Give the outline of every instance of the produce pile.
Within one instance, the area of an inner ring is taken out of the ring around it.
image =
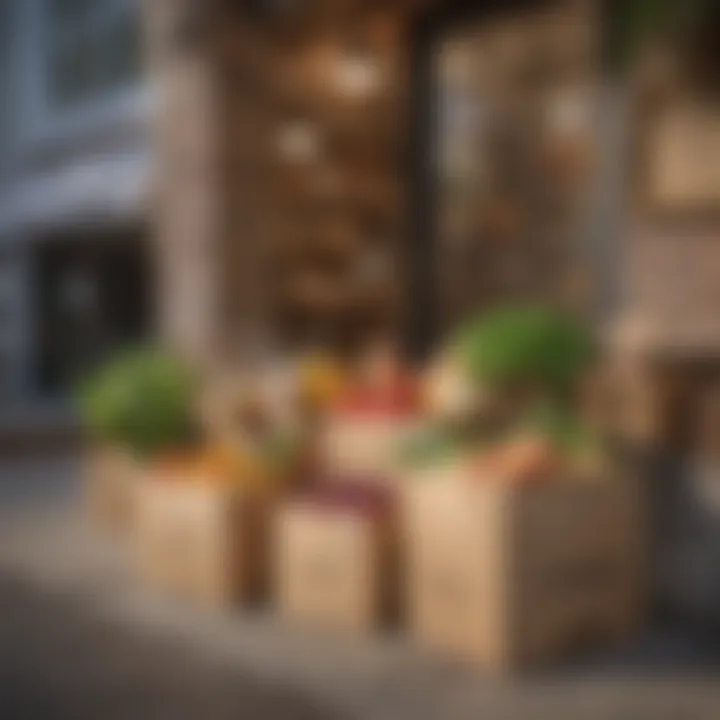
[[[610,454],[583,412],[583,389],[594,362],[592,341],[580,325],[561,313],[537,307],[510,307],[471,320],[453,334],[429,363],[413,367],[389,341],[375,344],[349,363],[325,353],[270,362],[204,383],[194,370],[162,350],[141,350],[123,354],[85,383],[79,396],[94,450],[105,444],[124,461],[110,479],[124,491],[135,569],[149,587],[215,608],[268,599],[286,620],[365,634],[401,620],[418,643],[499,669],[552,656],[590,626],[614,640],[635,616],[635,528],[629,495],[605,468]],[[518,593],[530,599],[509,615],[496,600]],[[458,614],[456,593],[447,593],[447,585],[463,588],[465,612]],[[565,538],[578,538],[569,556]],[[99,464],[94,481],[102,481],[105,470]],[[593,572],[599,561],[610,573]],[[555,582],[560,573],[574,582]]]
[[[236,487],[256,491],[281,489],[291,478],[305,471],[307,455],[298,416],[292,422],[278,411],[278,405],[300,404],[286,392],[281,399],[267,389],[279,387],[279,382],[242,381],[238,386],[220,388],[224,401],[210,420],[201,405],[205,391],[196,372],[176,358],[158,350],[142,349],[123,354],[83,384],[79,393],[80,404],[91,439],[97,444],[121,448],[152,471],[149,475],[165,480],[204,483],[232,488]]]
[[[459,329],[427,372],[425,384],[430,427],[401,450],[401,459],[412,466],[440,465],[451,462],[464,465],[468,478],[479,481],[532,482],[560,476],[589,477],[600,473],[606,455],[601,439],[584,417],[578,389],[595,358],[592,340],[579,324],[563,314],[540,307],[508,307],[474,319]]]
[[[396,448],[398,466],[410,470],[453,463],[462,465],[471,479],[529,483],[567,473],[588,476],[601,469],[605,454],[599,438],[585,422],[580,411],[577,390],[593,359],[593,345],[587,333],[564,314],[538,307],[509,307],[475,318],[457,330],[428,367],[417,369],[402,361],[391,344],[376,344],[353,366],[325,354],[315,354],[291,363],[273,363],[232,383],[218,381],[209,412],[201,400],[213,395],[202,388],[196,373],[175,358],[155,349],[123,354],[84,384],[79,396],[88,428],[97,442],[122,447],[167,478],[260,490],[311,486],[315,495],[325,472],[316,440],[322,426],[350,418],[366,424],[422,420],[422,429]],[[347,478],[347,483],[374,485],[377,478]]]

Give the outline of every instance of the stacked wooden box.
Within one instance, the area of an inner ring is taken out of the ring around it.
[[[229,607],[242,602],[255,601],[264,598],[268,588],[268,571],[269,519],[276,501],[271,495],[260,496],[243,490],[204,480],[194,482],[183,479],[151,477],[138,487],[137,515],[133,533],[136,564],[140,575],[148,586],[212,607]]]
[[[397,486],[401,476],[397,458],[398,449],[424,422],[415,415],[365,416],[361,414],[341,413],[328,418],[318,439],[322,473],[319,487],[304,498],[286,503],[276,520],[275,577],[278,609],[287,619],[359,633],[366,633],[397,617],[399,606],[399,508]]]
[[[230,478],[167,468],[148,471],[135,485],[135,506],[132,535],[138,572],[148,586],[209,607],[226,608],[258,600],[270,600],[285,620],[362,636],[381,630],[389,621],[401,622],[418,643],[492,671],[511,671],[560,658],[580,644],[607,644],[627,637],[640,622],[643,597],[643,524],[640,488],[612,468],[598,468],[596,476],[572,477],[562,470],[533,479],[495,476],[483,465],[462,452],[412,468],[402,465],[398,450],[425,425],[420,413],[339,413],[331,415],[317,440],[319,460],[313,483],[303,489],[290,478],[275,486],[266,476],[257,483],[241,484]]]
[[[285,506],[279,513],[276,526],[275,587],[278,610],[286,619],[358,634],[369,634],[396,615],[398,598],[397,529],[394,516],[379,517],[351,510],[332,510],[316,505],[293,503]]]
[[[561,478],[544,484],[514,486],[487,480],[471,483],[458,478],[444,482],[416,484],[406,489],[404,546],[407,580],[405,601],[410,631],[422,643],[494,670],[509,670],[555,659],[587,642],[602,644],[627,637],[637,625],[642,609],[642,535],[637,494],[626,483],[609,479],[582,481]]]
[[[125,535],[133,525],[135,510],[135,495],[140,473],[139,465],[128,452],[116,447],[98,447],[91,452],[88,458],[85,471],[84,486],[85,502],[89,517],[94,526],[117,535]]]

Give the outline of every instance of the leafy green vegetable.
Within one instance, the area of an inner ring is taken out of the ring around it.
[[[284,469],[291,465],[298,455],[301,446],[296,439],[286,434],[278,434],[268,438],[260,444],[260,451],[262,455],[271,466],[277,469]]]
[[[155,349],[137,349],[122,354],[84,381],[78,393],[79,406],[87,429],[98,440],[119,444],[140,456],[148,456],[163,450],[187,444],[192,438],[194,429],[193,412],[196,385],[194,375],[187,366],[175,358]]]
[[[550,309],[534,306],[512,306],[497,310],[472,321],[460,330],[456,340],[457,350],[476,381],[491,387],[531,387],[554,395],[569,392],[593,358],[593,345],[591,337],[581,326],[568,316]]]
[[[646,41],[658,36],[688,37],[706,22],[714,8],[715,0],[618,0],[608,3],[608,43],[609,59],[616,70],[623,71],[630,67],[637,57]]]
[[[576,412],[564,405],[550,402],[542,402],[531,408],[521,420],[516,430],[522,432],[530,432],[544,437],[559,448],[572,453],[579,452],[595,448],[599,441],[598,437],[587,424],[583,422]]]
[[[441,426],[435,426],[421,430],[399,447],[398,458],[403,465],[411,468],[428,466],[440,463],[460,452],[464,444],[462,438],[451,429]]]

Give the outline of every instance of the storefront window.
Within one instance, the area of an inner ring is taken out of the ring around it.
[[[441,28],[431,49],[433,135],[431,139],[435,218],[433,223],[443,326],[450,326],[478,308],[511,299],[546,298],[564,290],[565,274],[583,228],[583,214],[588,204],[587,163],[593,140],[588,108],[590,80],[580,64],[572,60],[577,44],[571,30],[552,14],[517,12],[512,14],[480,16]]]
[[[64,394],[72,390],[77,380],[120,349],[141,343],[148,337],[151,312],[150,278],[146,249],[141,238],[131,234],[106,235],[102,236],[54,237],[52,241],[38,248],[35,257],[35,276],[37,298],[38,370],[37,385],[47,395]]]
[[[107,94],[133,84],[139,78],[140,64],[139,35],[139,12],[135,3],[127,0],[46,0],[48,4],[48,90],[51,104],[56,107],[66,107]]]

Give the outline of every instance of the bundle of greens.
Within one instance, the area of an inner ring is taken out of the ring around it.
[[[534,306],[510,306],[473,320],[459,330],[454,344],[476,382],[501,391],[526,391],[535,395],[560,401],[570,395],[593,359],[594,353],[592,338],[580,325],[567,315],[547,308]]]
[[[187,446],[195,440],[194,406],[196,394],[196,381],[193,373],[184,363],[160,350],[149,348],[128,351],[111,361],[82,383],[78,393],[78,404],[88,432],[97,441],[121,446],[140,457],[148,457]]]

